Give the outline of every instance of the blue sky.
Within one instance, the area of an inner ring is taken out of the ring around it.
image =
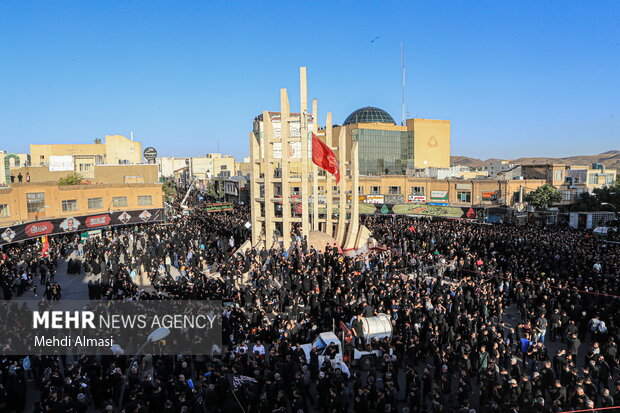
[[[369,105],[382,107],[400,121],[400,42],[405,43],[407,68],[407,106],[410,116],[452,120],[452,154],[479,157],[562,156],[600,153],[620,146],[620,1],[496,1],[251,1],[102,1],[96,2],[7,0],[0,2],[0,149],[25,153],[30,143],[85,143],[108,134],[133,134],[147,146],[156,146],[160,155],[177,156],[197,155],[218,150],[239,157],[248,155],[248,137],[253,117],[263,110],[279,110],[279,88],[288,87],[293,109],[298,110],[298,66],[308,66],[309,98],[318,98],[322,124],[327,110],[333,112],[335,122],[341,123],[352,110]]]

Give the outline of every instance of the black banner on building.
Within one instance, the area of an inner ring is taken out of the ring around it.
[[[25,240],[32,239],[46,235],[51,235],[90,230],[112,226],[158,222],[165,221],[164,212],[163,208],[112,212],[89,215],[42,220],[23,224],[0,228],[0,245],[8,244]]]

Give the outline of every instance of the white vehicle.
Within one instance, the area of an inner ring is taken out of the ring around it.
[[[346,359],[344,355],[342,341],[336,333],[332,332],[323,332],[311,343],[301,345],[307,360],[309,362],[312,348],[316,347],[318,351],[319,366],[323,365],[325,361],[329,360],[333,368],[348,369],[345,363]],[[374,339],[378,340],[392,337],[392,326],[390,318],[387,314],[380,314],[373,317],[363,317],[362,320],[364,327],[366,342],[368,344]],[[362,369],[367,370],[374,366],[377,359],[383,356],[383,351],[379,349],[361,350],[354,348],[351,363],[354,364],[359,364]],[[346,330],[341,335],[350,334],[350,323]],[[331,354],[329,349],[332,343],[336,351]]]

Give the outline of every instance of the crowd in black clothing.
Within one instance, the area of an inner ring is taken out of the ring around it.
[[[107,230],[80,246],[78,237],[67,236],[52,238],[49,258],[39,259],[37,244],[10,246],[2,251],[0,272],[6,299],[16,292],[15,281],[22,269],[33,286],[36,278],[51,284],[56,263],[72,250],[72,273],[84,273],[96,279],[88,285],[90,299],[154,299],[163,296],[179,299],[222,299],[226,304],[223,310],[223,356],[144,356],[138,366],[129,366],[128,356],[82,357],[74,362],[31,356],[26,359],[6,358],[3,362],[0,399],[5,411],[18,410],[24,399],[8,395],[25,393],[24,377],[33,377],[40,389],[38,412],[84,412],[89,404],[102,411],[115,411],[126,369],[131,369],[123,409],[127,412],[253,412],[470,412],[555,412],[620,405],[617,350],[619,297],[620,248],[566,229],[473,224],[464,221],[366,215],[362,220],[383,248],[356,256],[343,256],[334,245],[318,251],[303,238],[289,251],[257,245],[241,254],[237,250],[249,236],[247,208],[236,206],[233,212],[205,213],[197,206],[189,216],[180,214],[170,223]],[[300,345],[311,342],[319,332],[328,331],[358,314],[388,313],[393,325],[392,337],[374,345],[385,353],[369,370],[333,368],[330,362],[320,366],[316,348],[308,360]],[[242,375],[254,379],[232,393],[229,377]],[[147,276],[155,291],[142,291],[135,279]]]

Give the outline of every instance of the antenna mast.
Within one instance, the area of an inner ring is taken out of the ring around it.
[[[401,101],[402,109],[401,107],[402,113],[401,112],[402,119],[402,125],[405,125],[405,82],[406,76],[405,57],[405,53],[402,41],[401,43],[401,60],[402,82],[402,103]]]

